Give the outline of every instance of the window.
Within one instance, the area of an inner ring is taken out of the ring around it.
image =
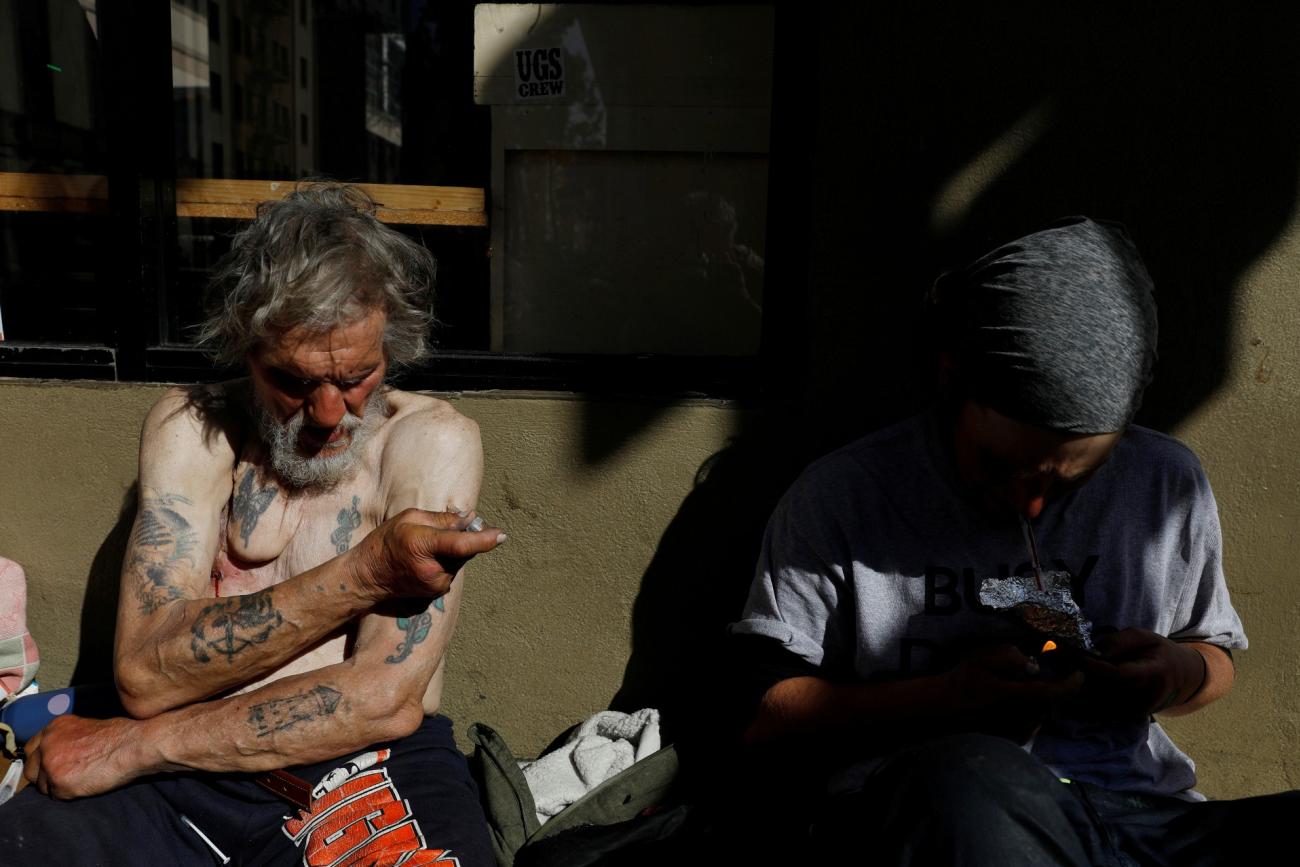
[[[91,376],[112,360],[117,325],[113,301],[101,288],[128,278],[114,253],[121,236],[106,207],[109,191],[106,119],[109,91],[92,20],[75,4],[11,4],[0,5],[0,189],[20,207],[0,209],[0,308],[5,330],[0,352],[25,359],[24,370],[51,376],[83,364]],[[39,175],[30,173],[33,165],[44,169]],[[6,374],[0,357],[0,375]]]
[[[765,7],[555,6],[537,20],[535,7],[454,2],[424,5],[424,18],[410,22],[396,4],[306,4],[277,4],[232,6],[227,44],[221,42],[221,5],[177,2],[169,15],[152,4],[99,4],[103,34],[130,33],[150,60],[115,64],[85,82],[80,123],[11,144],[22,152],[0,170],[14,173],[33,163],[21,148],[77,145],[57,160],[77,177],[100,177],[83,214],[0,212],[0,298],[10,339],[52,347],[76,344],[104,349],[66,374],[173,380],[217,375],[191,346],[205,281],[241,219],[294,178],[316,175],[360,181],[380,205],[382,219],[429,248],[439,260],[438,387],[665,388],[724,394],[755,378],[764,320],[772,12]],[[172,100],[127,138],[110,142],[104,116],[141,114],[132,103],[156,92],[170,49]],[[84,237],[81,254],[34,260],[20,241],[53,233]],[[631,61],[664,44],[678,45],[675,68],[650,68]],[[34,48],[11,60],[0,26],[0,62],[38,68],[48,61]],[[22,367],[10,345],[0,344],[0,376]],[[130,153],[109,174],[101,153]],[[97,37],[87,29],[85,51],[99,57]],[[0,125],[0,161],[12,150]],[[231,110],[225,113],[225,81],[231,84]]]

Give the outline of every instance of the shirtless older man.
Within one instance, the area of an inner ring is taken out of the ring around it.
[[[386,387],[386,373],[425,355],[434,262],[428,252],[374,220],[371,202],[355,188],[314,184],[260,209],[215,275],[212,310],[200,337],[221,361],[246,361],[249,377],[215,386],[167,392],[146,418],[141,445],[139,510],[123,564],[115,662],[118,690],[129,717],[101,720],[62,716],[29,742],[26,775],[47,798],[30,789],[5,808],[0,851],[35,859],[72,854],[71,863],[202,863],[213,856],[258,863],[351,864],[489,864],[492,857],[475,791],[444,717],[437,717],[445,655],[462,597],[457,572],[467,558],[491,550],[506,536],[474,519],[483,459],[476,425],[443,401]],[[290,806],[307,789],[310,808]]]

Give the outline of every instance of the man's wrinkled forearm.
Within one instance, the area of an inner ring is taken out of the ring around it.
[[[120,697],[129,714],[141,719],[257,681],[372,608],[374,601],[362,589],[349,567],[349,554],[344,554],[279,584],[247,595],[173,601],[154,611],[150,625],[136,629],[131,647],[120,639],[115,655],[115,670]]]
[[[143,773],[191,770],[219,772],[256,772],[316,762],[354,752],[376,742],[404,737],[417,729],[423,716],[417,689],[407,689],[375,675],[374,671],[346,662],[280,680],[249,693],[181,708],[135,723],[138,728],[132,763]]]
[[[120,613],[115,669],[122,702],[132,716],[145,717],[254,682],[385,600],[401,598],[439,599],[451,591],[457,569],[473,556],[491,550],[506,538],[497,528],[466,529],[473,515],[405,509],[368,534],[356,547],[285,582],[248,595],[218,599],[176,599],[163,604],[126,630]]]

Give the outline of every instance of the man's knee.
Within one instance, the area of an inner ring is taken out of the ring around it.
[[[1071,799],[1065,788],[1041,762],[1010,741],[986,735],[964,734],[935,739],[901,750],[886,759],[867,779],[861,791],[843,799],[837,809],[843,820],[854,814],[853,822],[879,823],[881,827],[897,829],[913,825],[927,833],[958,839],[972,835],[989,840],[1028,826],[1062,826],[1062,809],[1072,810]]]
[[[844,841],[869,835],[878,845],[877,853],[900,864],[923,863],[999,864],[1016,863],[1087,864],[1077,827],[1079,808],[1067,790],[1042,763],[1010,741],[983,735],[957,735],[937,739],[904,749],[889,757],[868,777],[861,791],[833,799],[814,827],[814,841],[833,851]]]
[[[975,807],[985,806],[991,797],[996,804],[1004,795],[1014,795],[1021,799],[1025,790],[1060,785],[1048,769],[1024,749],[1005,739],[979,734],[960,734],[935,739],[902,750],[887,759],[874,776],[889,779],[889,787],[935,803],[954,805],[970,800],[976,801]]]

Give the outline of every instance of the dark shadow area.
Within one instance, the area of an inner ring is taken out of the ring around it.
[[[633,610],[633,647],[622,686],[612,703],[614,709],[632,711],[642,707],[658,707],[668,721],[705,717],[722,687],[715,662],[722,657],[725,636],[722,626],[735,618],[744,602],[753,574],[754,561],[768,517],[778,499],[802,468],[805,457],[800,451],[789,449],[779,436],[754,435],[734,442],[699,469],[694,487],[662,538],[659,549],[649,565]],[[672,726],[680,733],[686,724]]]
[[[587,398],[583,403],[584,421],[588,421],[593,414],[599,414],[602,420],[600,424],[584,423],[581,431],[583,460],[592,465],[600,465],[613,458],[638,435],[652,426],[671,405],[665,401],[623,399],[619,401],[618,413],[609,412],[608,403],[594,398]],[[600,411],[603,402],[604,412]]]
[[[1239,10],[1206,3],[1017,7],[893,2],[836,11],[837,26],[818,31],[819,42],[777,48],[819,65],[821,106],[815,139],[814,220],[809,296],[813,363],[808,399],[833,445],[910,411],[931,386],[924,364],[918,364],[917,298],[939,273],[1066,214],[1083,214],[1127,223],[1155,281],[1161,317],[1160,364],[1141,421],[1160,428],[1173,427],[1215,392],[1225,374],[1235,283],[1285,226],[1294,208],[1300,119],[1300,58],[1286,46],[1299,16],[1296,9]]]
[[[1300,117],[1300,57],[1288,46],[1300,9],[1235,9],[1210,4],[989,6],[888,2],[838,7],[778,6],[764,357],[767,399],[743,403],[738,437],[705,465],[646,571],[633,614],[633,652],[613,707],[658,706],[676,736],[709,729],[716,676],[725,625],[741,613],[767,516],[784,489],[810,459],[925,407],[935,395],[934,352],[922,328],[922,296],[938,274],[1065,215],[1082,214],[1126,223],[1154,278],[1160,317],[1160,359],[1139,422],[1165,431],[1186,419],[1222,386],[1228,368],[1236,285],[1283,231],[1295,208]]]
[[[71,686],[113,683],[113,651],[122,562],[137,511],[139,483],[135,481],[124,495],[116,523],[99,547],[90,568],[81,612],[77,661],[70,679]]]

